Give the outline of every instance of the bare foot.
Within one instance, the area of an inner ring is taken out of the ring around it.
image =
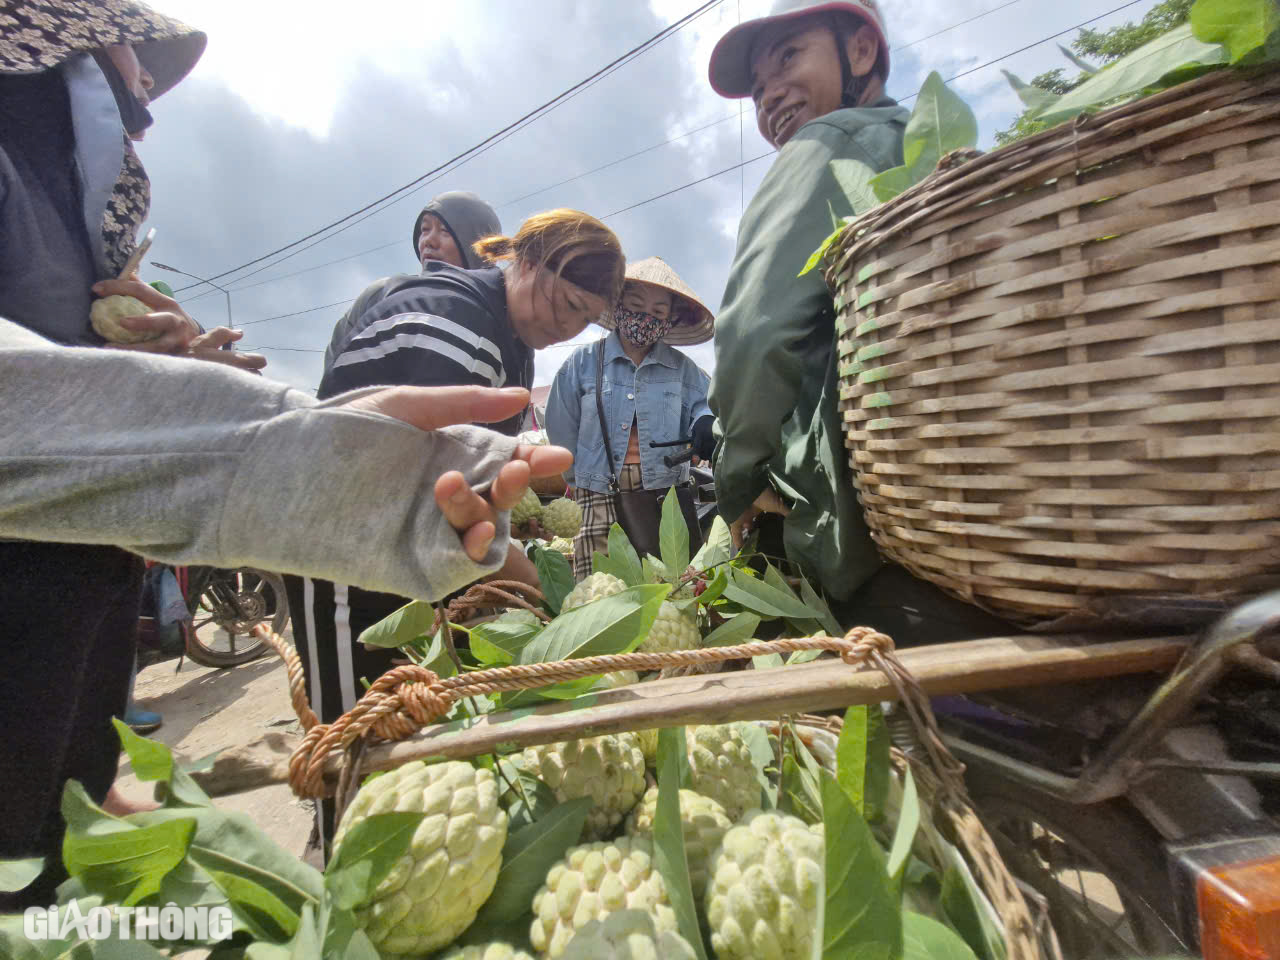
[[[102,804],[102,809],[109,814],[119,817],[123,817],[131,814],[152,811],[160,808],[160,804],[150,800],[131,801],[118,791],[116,787],[112,786]]]

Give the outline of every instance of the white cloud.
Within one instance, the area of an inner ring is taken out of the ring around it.
[[[323,0],[154,0],[165,11],[209,32],[209,49],[190,79],[156,104],[157,125],[140,150],[152,176],[158,259],[208,277],[297,238],[410,180],[494,132],[696,7],[696,0],[649,0],[649,4],[576,3],[572,0],[441,2],[365,0],[356,5]],[[415,269],[407,234],[419,204],[441,189],[472,189],[491,200],[510,230],[533,211],[569,205],[603,216],[768,151],[749,112],[740,127],[734,115],[744,102],[717,98],[705,80],[710,51],[720,36],[739,20],[739,0],[726,0],[653,49],[482,156],[362,223],[248,280],[231,279],[236,321],[243,323],[349,298],[378,276]],[[884,5],[895,51],[890,93],[913,95],[930,68],[948,77],[1108,10],[1114,0],[1088,0],[1080,7],[1024,0],[928,39],[920,39],[999,6],[1004,0],[903,0]],[[766,159],[608,219],[633,257],[664,256],[711,307],[720,305],[741,210],[770,166]],[[320,352],[326,344],[342,306],[246,327],[246,344],[287,348],[269,352],[271,375],[310,388],[320,379]],[[978,115],[984,143],[1018,112],[1018,103],[994,66],[956,81]],[[1000,64],[1028,79],[1062,61],[1052,43],[1043,43]],[[211,323],[222,322],[223,298],[217,293],[188,303]],[[569,350],[559,347],[538,357],[538,382],[546,383]],[[691,136],[615,164],[621,158],[720,117],[727,119]],[[1143,1],[1095,26],[1138,19],[1156,0]],[[740,0],[743,19],[767,12],[769,0]],[[258,283],[357,253],[362,255],[275,282]],[[689,351],[707,369],[714,363],[710,346]],[[605,163],[608,169],[561,184]]]

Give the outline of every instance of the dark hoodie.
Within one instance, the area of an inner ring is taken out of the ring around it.
[[[474,194],[464,191],[451,191],[436,196],[423,209],[415,220],[411,240],[414,257],[418,256],[418,239],[423,219],[428,213],[439,216],[451,234],[464,259],[464,268],[475,269],[486,265],[473,250],[474,243],[485,237],[501,233],[501,226],[495,210]],[[397,275],[377,280],[363,291],[337,323],[325,354],[324,371],[328,372],[365,313],[381,302],[391,289],[406,280],[411,279],[411,275]]]

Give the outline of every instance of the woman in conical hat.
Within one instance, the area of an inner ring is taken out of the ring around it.
[[[713,420],[706,398],[710,378],[686,355],[673,348],[707,342],[714,336],[714,315],[669,265],[655,256],[628,265],[622,297],[616,308],[599,322],[611,332],[603,341],[577,348],[556,373],[547,405],[547,432],[550,443],[575,451],[574,466],[565,476],[583,510],[582,524],[574,545],[574,573],[578,580],[590,573],[593,552],[606,552],[609,527],[617,520],[611,489],[613,480],[605,444],[612,450],[618,489],[664,491],[689,482],[689,464],[667,467],[662,460],[672,448],[650,448],[650,441],[668,442],[693,435],[695,456],[709,460],[714,450]],[[602,426],[596,400],[597,354],[603,352],[602,388],[605,422]],[[699,539],[696,530],[690,530],[694,543]]]

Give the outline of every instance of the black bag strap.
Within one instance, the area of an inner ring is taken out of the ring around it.
[[[602,435],[602,439],[608,462],[610,476],[609,483],[611,492],[617,492],[619,487],[615,461],[611,446],[611,439],[605,414],[602,393],[604,357],[606,338],[600,338],[596,353],[596,375],[595,379],[597,411]]]

